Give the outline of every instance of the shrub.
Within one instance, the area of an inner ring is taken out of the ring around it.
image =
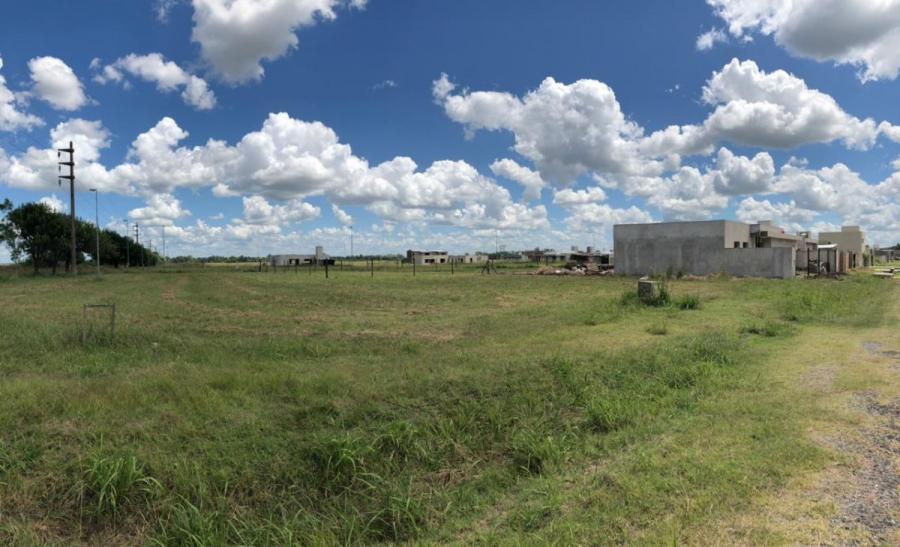
[[[663,323],[655,323],[648,326],[646,330],[649,334],[654,335],[666,335],[668,332],[667,326]]]

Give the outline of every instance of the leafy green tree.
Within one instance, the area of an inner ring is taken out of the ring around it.
[[[0,238],[11,250],[15,259],[19,259],[22,254],[28,255],[36,274],[41,266],[49,267],[55,272],[61,263],[69,267],[68,239],[69,231],[65,216],[51,210],[47,205],[40,203],[27,203],[13,209],[7,199],[3,205],[4,217],[3,226],[0,230]]]
[[[40,203],[26,203],[16,207],[6,198],[0,205],[0,244],[5,244],[11,251],[12,258],[17,261],[27,257],[36,273],[43,267],[50,267],[55,275],[58,266],[65,264],[67,271],[70,267],[69,238],[70,220],[67,215],[51,210],[47,205]],[[131,266],[154,266],[161,260],[158,254],[122,235],[108,229],[100,231],[100,259],[102,264],[117,267],[126,263],[126,256],[131,255]],[[96,228],[92,223],[78,219],[76,223],[76,242],[79,263],[84,260],[84,255],[90,256],[92,260],[96,259]]]

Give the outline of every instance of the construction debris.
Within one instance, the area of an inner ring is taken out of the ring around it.
[[[560,267],[552,267],[548,266],[540,268],[536,271],[536,275],[564,275],[587,276],[605,276],[614,274],[614,270],[600,264],[589,262],[579,262],[571,261]]]

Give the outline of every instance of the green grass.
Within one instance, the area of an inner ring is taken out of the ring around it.
[[[475,271],[412,273],[384,270],[372,278],[362,272],[260,274],[209,267],[185,272],[110,274],[101,279],[50,277],[5,279],[0,293],[0,543],[121,543],[173,545],[458,542],[653,543],[700,537],[722,512],[747,505],[755,494],[817,464],[823,454],[799,437],[807,405],[771,376],[781,344],[795,343],[803,329],[845,320],[857,329],[879,324],[884,313],[883,282],[856,275],[842,281],[669,281],[670,305],[647,306],[621,295],[635,293],[635,279],[565,278],[517,275],[481,276]],[[117,336],[79,342],[81,304],[107,302],[118,305]]]

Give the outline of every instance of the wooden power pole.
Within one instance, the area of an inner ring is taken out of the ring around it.
[[[70,253],[71,273],[77,276],[76,223],[75,198],[75,175],[74,170],[75,162],[74,158],[75,150],[71,140],[68,148],[58,149],[58,160],[63,153],[69,154],[68,161],[59,161],[58,170],[60,174],[58,175],[60,187],[62,183],[62,178],[68,180],[70,184]],[[62,174],[62,166],[67,166],[69,169],[68,175]]]

